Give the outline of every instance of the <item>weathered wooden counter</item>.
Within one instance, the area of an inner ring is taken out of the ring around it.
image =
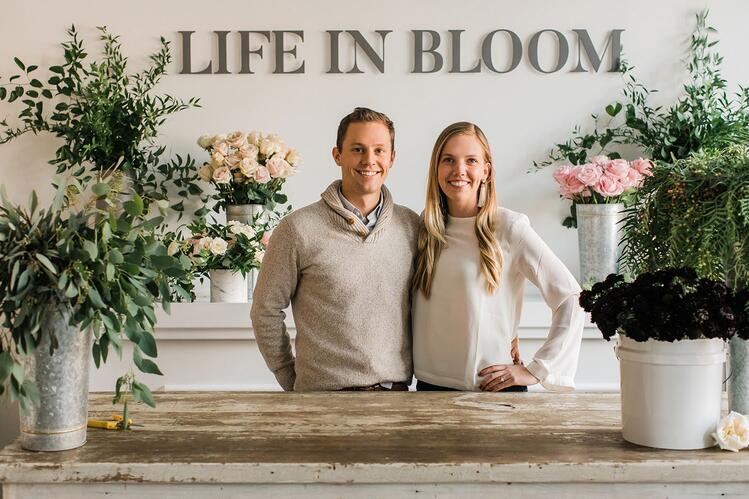
[[[223,393],[160,394],[157,409],[137,408],[133,418],[146,426],[126,432],[89,430],[88,443],[80,449],[58,453],[29,453],[12,444],[0,452],[0,479],[3,483],[4,499],[19,497],[90,497],[109,492],[115,497],[130,495],[142,498],[271,496],[276,497],[434,497],[438,496],[485,497],[487,493],[505,492],[514,496],[594,497],[636,494],[643,498],[680,495],[749,494],[749,451],[734,453],[712,449],[700,451],[664,451],[630,445],[621,439],[618,394],[351,393]],[[90,407],[92,417],[111,416],[110,395],[93,395]]]

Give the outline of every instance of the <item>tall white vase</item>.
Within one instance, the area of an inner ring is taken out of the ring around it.
[[[620,236],[619,231],[622,218],[624,205],[617,202],[617,204],[576,204],[580,265],[580,284],[599,282],[605,279],[609,274],[618,272],[618,261],[620,254]]]
[[[212,303],[248,303],[248,297],[247,290],[248,288],[248,281],[247,277],[241,275],[240,273],[225,269],[216,269],[210,271],[210,299]]]
[[[258,215],[258,222],[263,223],[267,222],[267,215],[263,205],[257,204],[248,204],[244,205],[227,205],[226,209],[227,223],[230,221],[237,221],[251,226]],[[248,273],[248,279],[247,300],[251,301],[257,277],[258,271],[254,269]]]

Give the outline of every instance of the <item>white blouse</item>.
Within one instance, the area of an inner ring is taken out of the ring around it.
[[[516,336],[522,307],[525,279],[531,281],[540,291],[546,303],[552,311],[552,320],[547,339],[526,367],[548,391],[573,391],[585,316],[577,301],[581,289],[574,277],[531,227],[527,216],[499,207],[496,222],[496,235],[504,256],[504,263],[498,288],[492,295],[486,291],[486,280],[481,272],[478,240],[475,231],[475,218],[449,218],[446,229],[446,241],[437,263],[430,296],[427,300],[421,291],[417,291],[413,299],[413,346],[414,368],[417,379],[437,385],[464,390],[477,391],[482,380],[478,375],[479,371],[491,365],[512,364],[511,343]]]

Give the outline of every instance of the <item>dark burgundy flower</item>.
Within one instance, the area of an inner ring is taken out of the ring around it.
[[[638,342],[652,339],[671,341],[704,337],[728,339],[738,333],[742,338],[749,339],[749,291],[742,290],[735,294],[725,283],[698,277],[696,271],[690,268],[669,268],[641,274],[633,281],[628,283],[622,275],[610,274],[604,281],[594,284],[590,290],[580,294],[580,305],[591,314],[591,320],[596,323],[605,338],[609,339],[619,331]]]

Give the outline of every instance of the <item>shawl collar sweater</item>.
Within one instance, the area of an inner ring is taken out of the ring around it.
[[[412,362],[410,319],[410,283],[419,225],[419,216],[406,207],[395,205],[388,190],[383,186],[383,207],[375,225],[370,232],[360,219],[344,207],[338,195],[340,181],[336,181],[323,192],[319,201],[292,213],[282,220],[271,236],[254,292],[251,315],[254,332],[261,354],[283,389],[304,391],[329,390],[387,382],[411,382]],[[290,303],[296,329],[295,356],[284,321]]]

